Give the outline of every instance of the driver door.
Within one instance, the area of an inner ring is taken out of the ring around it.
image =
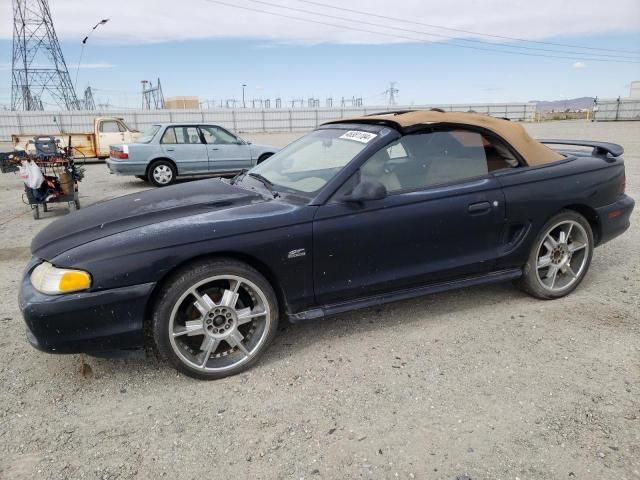
[[[234,171],[252,167],[253,165],[250,146],[240,139],[218,126],[199,126],[207,145],[208,161],[208,169],[210,172],[221,171]]]
[[[118,120],[102,120],[98,127],[98,156],[109,156],[110,145],[115,145],[129,143],[130,139],[125,136],[126,129],[124,127]]]
[[[472,145],[453,147],[456,142],[446,131],[406,136],[372,156],[329,202],[319,208],[314,221],[314,285],[317,304],[327,304],[489,272],[495,261],[505,222],[504,196],[496,179],[488,173],[481,135],[471,131],[466,143]],[[385,198],[358,203],[339,200],[363,179],[376,180],[384,184],[389,194]]]

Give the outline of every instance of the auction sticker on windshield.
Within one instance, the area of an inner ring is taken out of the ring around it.
[[[377,136],[377,134],[361,131],[348,131],[339,137],[339,138],[357,141],[363,143],[367,143]]]

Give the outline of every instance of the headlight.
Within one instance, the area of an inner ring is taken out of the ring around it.
[[[31,283],[35,289],[42,293],[50,295],[68,293],[88,289],[91,285],[91,277],[89,273],[80,270],[64,269],[55,267],[47,262],[43,262],[34,269],[30,277]]]

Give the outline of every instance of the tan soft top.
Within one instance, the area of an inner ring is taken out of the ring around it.
[[[324,124],[349,123],[388,123],[401,130],[422,125],[433,125],[442,124],[481,127],[497,135],[513,147],[524,159],[531,166],[536,166],[560,160],[565,157],[530,137],[523,127],[518,123],[477,113],[449,112],[444,112],[433,110],[417,110],[413,111],[373,115],[332,121]]]

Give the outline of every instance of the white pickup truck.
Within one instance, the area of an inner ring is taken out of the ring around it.
[[[17,135],[12,135],[12,143],[15,148],[30,151],[34,149],[33,145],[28,142],[37,136],[54,136],[62,147],[68,146],[69,142],[73,149],[75,158],[105,158],[109,156],[109,146],[116,144],[126,144],[131,143],[141,135],[139,131],[129,128],[122,118],[110,117],[96,117],[94,121],[92,132],[74,133],[60,133],[56,134],[44,133],[28,133]]]

